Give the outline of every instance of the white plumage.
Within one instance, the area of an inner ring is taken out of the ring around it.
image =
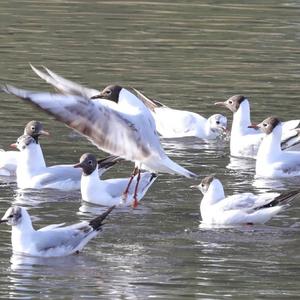
[[[134,201],[139,202],[144,196],[157,177],[155,173],[145,172],[141,173],[139,182],[135,195],[135,189],[131,186],[128,192],[125,200],[123,194],[128,184],[129,178],[118,178],[102,180],[97,171],[97,161],[95,156],[89,153],[86,153],[81,156],[80,162],[74,166],[77,167],[82,168],[81,189],[82,199],[85,201],[100,205],[108,206],[117,205],[134,205]],[[109,160],[104,161],[106,162],[102,162],[100,166],[104,169],[107,163],[109,167],[115,161]],[[137,182],[137,174],[133,180],[135,187]]]
[[[227,118],[220,114],[215,114],[207,118],[193,112],[183,110],[173,109],[155,100],[150,99],[137,90],[134,90],[139,97],[150,110],[155,121],[157,132],[164,138],[198,137],[197,138],[210,140],[218,138],[226,133],[227,125]]]
[[[113,209],[112,207],[102,214],[89,222],[85,221],[72,225],[63,227],[64,224],[53,224],[37,230],[33,228],[30,216],[25,208],[17,206],[8,209],[2,218],[0,223],[6,223],[12,226],[11,240],[13,252],[16,253],[42,257],[54,257],[70,255],[78,252],[94,237],[99,233],[104,220]]]
[[[282,124],[278,118],[274,117],[269,117],[262,122],[255,126],[264,131],[265,135],[264,139],[260,145],[257,156],[256,165],[256,176],[273,178],[280,177],[300,176],[300,151],[283,151],[281,148]]]
[[[250,107],[249,100],[245,97],[240,95],[236,95],[231,97],[225,102],[218,102],[214,104],[228,108],[228,109],[233,112],[233,119],[230,138],[230,155],[238,157],[245,157],[256,158],[257,152],[260,144],[264,136],[263,132],[259,129],[249,128],[251,124],[250,113]],[[287,136],[290,136],[289,131],[296,128],[300,124],[300,120],[292,120],[290,121],[284,122],[283,126]],[[291,143],[293,142],[298,145],[299,141],[295,140],[290,140],[289,146],[289,150],[292,150],[293,145]],[[283,146],[285,145],[285,140],[282,140]]]
[[[205,225],[227,225],[250,224],[264,224],[283,209],[289,201],[299,195],[299,191],[288,192],[283,194],[275,193],[266,193],[258,195],[255,195],[251,193],[242,193],[226,197],[224,191],[222,183],[216,178],[209,176],[204,178],[198,186],[191,186],[199,189],[203,194],[203,198],[200,204],[200,211],[202,219],[202,223]]]

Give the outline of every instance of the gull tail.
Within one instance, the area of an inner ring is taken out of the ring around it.
[[[89,222],[89,224],[95,231],[99,231],[101,228],[103,224],[103,222],[106,218],[111,212],[115,207],[116,206],[112,206],[105,212],[99,216],[93,219]]]
[[[153,99],[151,99],[147,97],[139,91],[136,89],[132,88],[132,89],[136,95],[144,104],[148,109],[154,112],[155,110],[155,108],[162,107],[166,107],[165,105],[158,101]]]
[[[146,193],[150,187],[154,182],[157,178],[159,176],[155,173],[146,172],[142,173],[141,172],[141,177],[138,190],[138,199],[140,200]]]
[[[157,171],[158,172],[162,172],[172,174],[176,174],[181,175],[188,178],[195,178],[199,176],[196,174],[186,169],[170,159],[170,158],[166,156],[162,159],[155,159],[151,158],[147,163],[147,167],[148,166],[152,169]]]
[[[300,195],[300,190],[291,190],[293,191],[284,192],[275,198],[270,202],[262,206],[255,208],[255,210],[258,210],[271,207],[280,206],[284,206],[288,204],[295,198]]]

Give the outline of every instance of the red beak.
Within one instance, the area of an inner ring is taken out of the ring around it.
[[[260,129],[258,128],[260,127],[256,124],[254,123],[248,126],[248,128]]]

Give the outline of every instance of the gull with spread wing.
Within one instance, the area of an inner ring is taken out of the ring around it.
[[[6,85],[1,88],[6,93],[14,95],[38,107],[52,115],[57,119],[86,137],[95,145],[100,149],[109,153],[131,161],[135,162],[135,171],[131,177],[132,180],[134,175],[140,173],[140,169],[144,168],[152,172],[162,172],[182,175],[186,177],[195,177],[195,174],[182,167],[170,159],[166,154],[161,146],[155,126],[154,120],[148,108],[132,93],[129,90],[117,85],[112,85],[105,88],[102,92],[98,93],[86,92],[92,90],[85,88],[81,93],[77,85],[71,93],[57,94],[45,92],[33,92],[16,88],[10,85]],[[125,192],[126,197],[130,183],[130,181]],[[60,90],[59,86],[53,85],[58,89]]]

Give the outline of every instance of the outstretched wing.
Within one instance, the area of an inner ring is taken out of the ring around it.
[[[150,110],[154,112],[155,110],[155,108],[163,107],[168,108],[167,106],[160,102],[156,100],[148,98],[148,97],[143,94],[138,90],[134,88],[131,88],[131,89],[135,94],[139,100],[143,102],[146,107]]]
[[[59,121],[83,135],[100,149],[114,155],[133,161],[141,161],[150,156],[149,146],[147,143],[147,135],[139,130],[143,121],[139,116],[134,116],[123,113],[105,105],[101,105],[99,101],[95,103],[81,96],[71,95],[65,95],[42,92],[38,93],[19,89],[9,85],[2,86],[2,90],[8,94],[12,94],[34,105],[52,115]]]
[[[94,96],[99,94],[101,92],[100,91],[86,87],[74,82],[67,79],[63,77],[44,67],[47,73],[45,73],[30,65],[32,69],[37,75],[48,83],[50,84],[56,89],[63,94],[70,95],[76,95],[85,97],[89,99]]]

